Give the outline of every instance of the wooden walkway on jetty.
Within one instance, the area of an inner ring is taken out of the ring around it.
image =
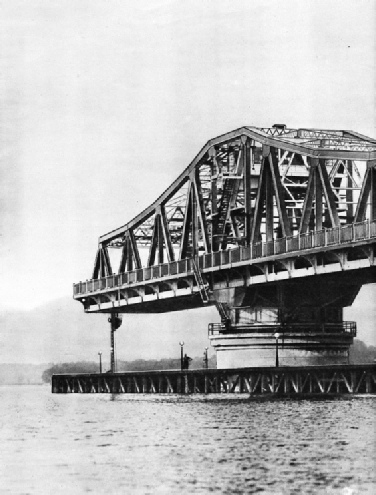
[[[52,376],[52,393],[107,393],[118,394],[122,393],[135,394],[210,394],[214,393],[247,394],[251,396],[319,396],[369,394],[376,394],[376,363],[367,365],[346,365],[260,368],[222,369],[173,370],[157,371],[143,371],[97,374],[61,374]]]

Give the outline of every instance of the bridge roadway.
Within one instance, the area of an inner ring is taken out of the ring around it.
[[[197,307],[201,307],[206,304],[215,304],[214,291],[224,289],[288,281],[297,278],[318,277],[332,275],[337,285],[335,274],[341,273],[341,281],[345,286],[346,272],[352,284],[360,277],[361,283],[376,282],[375,257],[376,231],[376,221],[368,221],[286,237],[267,242],[254,243],[249,246],[219,251],[203,255],[125,272],[74,284],[74,298],[83,304],[86,312],[147,313],[157,313]],[[202,274],[202,286],[198,279]]]

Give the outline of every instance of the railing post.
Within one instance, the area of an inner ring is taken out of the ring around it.
[[[327,234],[327,230],[328,229],[324,228],[324,244],[326,247],[328,243]]]

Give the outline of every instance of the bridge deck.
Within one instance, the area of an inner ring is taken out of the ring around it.
[[[161,264],[74,284],[74,298],[84,303],[92,297],[91,304],[86,305],[86,309],[92,311],[107,311],[113,307],[137,305],[142,302],[146,308],[148,301],[161,303],[165,298],[177,297],[184,298],[183,308],[189,307],[188,299],[193,295],[197,294],[196,305],[202,305],[199,293],[200,289],[194,281],[194,261],[192,257],[182,260]],[[260,242],[244,247],[214,252],[195,257],[197,265],[202,273],[208,275],[215,272],[273,261],[282,263],[303,256],[307,257],[323,253],[334,253],[340,249],[347,248],[363,247],[375,242],[376,234],[376,222],[365,221],[360,223],[287,237],[264,243]],[[342,262],[338,257],[339,270],[346,270],[368,268],[374,264],[374,256],[369,257],[365,255],[364,259]],[[296,269],[295,274],[289,272],[288,268],[273,277],[262,275],[254,277],[253,283],[260,283],[297,276],[301,276]],[[156,286],[168,282],[176,282],[191,276],[192,282],[189,286],[180,289],[176,286],[165,287],[161,290]],[[304,275],[321,274],[337,270],[332,262],[328,267],[324,266],[318,266],[305,271]],[[151,289],[149,295],[145,291],[146,285]],[[135,293],[123,293],[129,288]],[[107,297],[107,301],[99,300],[101,296]]]

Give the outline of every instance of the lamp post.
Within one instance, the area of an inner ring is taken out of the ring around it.
[[[280,366],[279,365],[279,361],[278,348],[278,340],[280,336],[280,334],[279,333],[275,333],[274,336],[276,340],[276,367]]]
[[[183,369],[183,351],[184,341],[180,341],[179,344],[181,347],[181,372]]]
[[[99,358],[99,371],[101,375],[102,373],[102,352],[98,352]]]
[[[205,347],[204,354],[204,368],[208,369],[208,347]]]

